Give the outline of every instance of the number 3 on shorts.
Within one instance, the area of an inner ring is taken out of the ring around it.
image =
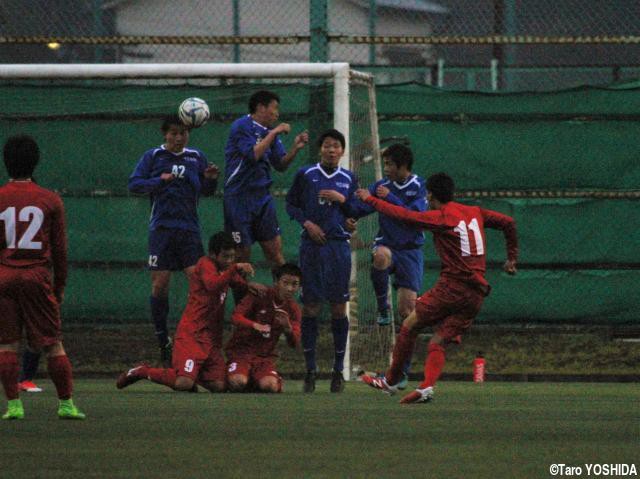
[[[231,363],[230,364],[228,370],[229,374],[230,373],[234,372],[237,368],[237,363],[235,362]]]

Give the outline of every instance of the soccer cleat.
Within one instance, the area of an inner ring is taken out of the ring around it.
[[[433,401],[433,387],[428,387],[424,389],[417,389],[408,394],[401,399],[400,403],[402,404],[425,403]]]
[[[394,386],[399,390],[405,390],[408,385],[408,377],[407,373],[403,373],[402,379]],[[378,373],[376,377],[380,378],[384,378],[384,373]]]
[[[163,367],[167,368],[171,368],[172,358],[172,340],[169,336],[167,343],[163,346],[160,347],[160,360]]]
[[[332,376],[330,387],[330,391],[333,393],[339,393],[343,392],[345,386],[345,382],[343,376],[341,372],[333,371]]]
[[[6,413],[2,417],[3,420],[21,420],[25,417],[23,405],[20,399],[8,400],[8,407]]]
[[[145,363],[142,364],[128,370],[127,372],[123,372],[118,378],[116,382],[116,386],[118,389],[122,389],[134,383],[147,377],[147,373],[149,366]]]
[[[391,310],[387,309],[383,311],[378,311],[376,320],[378,325],[381,326],[386,326],[390,324],[392,320],[390,311]]]
[[[390,395],[392,395],[398,392],[398,389],[396,385],[389,385],[385,377],[372,376],[366,375],[362,375],[362,381],[366,384],[376,389],[378,389]]]
[[[307,371],[307,372],[304,379],[303,392],[306,393],[313,393],[315,390],[316,375],[315,371]]]
[[[21,391],[33,393],[41,392],[44,390],[43,389],[39,387],[33,382],[29,380],[28,380],[23,381],[18,383],[19,389]]]
[[[59,419],[72,420],[84,420],[86,417],[86,415],[80,411],[73,403],[72,399],[65,400],[60,400],[58,409],[57,413]]]

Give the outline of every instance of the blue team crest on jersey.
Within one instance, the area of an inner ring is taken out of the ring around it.
[[[414,190],[412,191],[408,191],[404,194],[407,196],[415,196],[417,193],[418,192]]]
[[[340,182],[336,182],[336,184],[338,187],[345,188],[349,188],[350,184],[348,183]]]

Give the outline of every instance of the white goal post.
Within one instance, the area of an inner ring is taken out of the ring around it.
[[[356,171],[364,188],[373,180],[382,177],[374,83],[372,74],[351,70],[349,63],[267,63],[247,64],[171,63],[157,64],[131,63],[127,64],[9,64],[0,66],[0,81],[24,80],[31,81],[126,80],[176,80],[183,79],[206,80],[210,79],[289,80],[301,79],[305,80],[322,79],[333,84],[333,126],[344,134],[346,139],[345,153],[341,162],[342,166]],[[373,321],[375,312],[353,307],[354,320],[349,337],[344,370],[345,380],[350,378],[352,370],[353,358],[351,354],[352,334],[360,334],[358,320],[362,325],[365,315],[369,323]],[[360,265],[364,264],[364,253],[368,254],[368,242],[374,238],[370,228],[360,234],[364,241],[360,241]],[[358,288],[365,283],[363,274],[355,282],[358,259],[354,250],[352,287]],[[352,108],[354,84],[360,89],[357,112]],[[354,296],[369,300],[372,291],[364,291]],[[357,168],[367,169],[367,174],[362,178]],[[379,351],[383,358],[388,358],[388,351]],[[379,344],[372,341],[371,348],[378,348]],[[391,328],[390,341],[393,342],[393,328]],[[366,344],[363,337],[360,342]]]

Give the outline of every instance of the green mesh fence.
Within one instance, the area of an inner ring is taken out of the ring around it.
[[[504,243],[499,233],[488,233],[489,278],[495,287],[483,310],[480,321],[528,321],[610,323],[636,323],[640,300],[634,288],[638,280],[637,246],[640,242],[640,220],[637,213],[640,172],[638,134],[638,85],[605,89],[580,89],[548,94],[495,95],[450,93],[426,87],[401,85],[377,89],[381,139],[410,142],[417,159],[414,170],[423,176],[442,169],[451,173],[467,196],[461,199],[513,215],[518,223],[522,269],[516,278],[503,277],[497,268],[504,259]],[[187,96],[205,97],[214,115],[209,124],[193,132],[190,144],[203,149],[210,159],[222,167],[224,146],[231,121],[245,112],[247,98],[257,85],[200,85],[196,84],[102,85],[95,82],[66,87],[48,83],[36,85],[0,84],[0,142],[20,131],[37,137],[44,157],[36,175],[41,185],[61,191],[67,208],[72,268],[64,314],[68,319],[83,318],[129,320],[146,318],[149,281],[145,266],[149,200],[126,194],[127,179],[142,152],[161,143],[160,118]],[[307,84],[270,85],[282,95],[282,117],[293,124],[295,133],[307,128],[313,133],[332,122],[330,87]],[[296,259],[300,227],[286,216],[283,196],[297,167],[316,159],[317,152],[310,147],[286,174],[276,174],[274,186],[287,259]],[[203,197],[199,209],[205,237],[222,228],[221,199]],[[172,317],[177,317],[186,296],[183,279],[177,278],[172,289]],[[436,257],[428,240],[425,250],[427,265],[425,288],[434,282]],[[357,262],[365,273],[369,255],[364,244]],[[499,197],[519,189],[523,197]],[[254,251],[254,260],[262,261],[261,253]],[[363,186],[371,179],[361,174]],[[547,197],[535,197],[535,192],[547,193]],[[354,129],[353,146],[359,144]],[[364,285],[367,277],[356,280]]]

